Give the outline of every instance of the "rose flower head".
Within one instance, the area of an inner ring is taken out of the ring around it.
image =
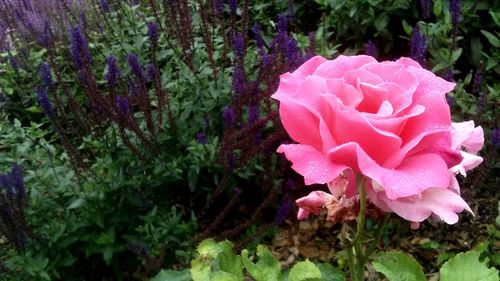
[[[356,196],[355,174],[363,176],[368,199],[382,211],[393,212],[411,222],[413,227],[418,227],[418,223],[430,217],[452,224],[458,221],[457,213],[465,210],[472,211],[460,195],[458,183],[455,177],[458,173],[462,174],[480,164],[483,160],[477,154],[484,142],[482,128],[474,125],[473,121],[452,124],[450,111],[445,95],[454,88],[455,84],[438,77],[409,58],[380,62],[369,56],[340,56],[332,61],[319,56],[313,57],[293,72],[282,74],[277,92],[272,97],[280,102],[279,111],[283,126],[295,144],[283,144],[278,149],[292,164],[292,168],[304,177],[307,185],[338,182],[340,177],[347,177],[348,184],[328,184],[331,195],[315,192],[299,200],[299,218],[305,218],[311,212],[315,213],[322,208],[326,208],[333,198],[339,201],[342,196],[349,198]]]

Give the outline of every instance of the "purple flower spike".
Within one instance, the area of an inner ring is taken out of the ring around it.
[[[129,66],[132,71],[132,72],[139,80],[144,81],[145,79],[142,68],[138,59],[136,55],[132,53],[127,56],[127,61]]]
[[[108,56],[106,59],[107,69],[107,71],[105,75],[105,80],[106,78],[109,87],[111,87],[115,86],[117,81],[121,75],[120,70],[117,64],[117,60],[116,58],[112,56]]]
[[[206,137],[205,133],[201,132],[198,132],[196,136],[199,143],[205,145],[208,143],[207,137]]]
[[[236,0],[229,0],[229,8],[232,15],[236,15],[238,1]]]
[[[235,124],[234,125],[236,117],[234,112],[232,108],[230,106],[226,106],[223,111],[223,116],[224,128],[228,129],[229,128],[233,128]]]
[[[127,98],[123,96],[116,96],[115,100],[116,102],[117,109],[119,118],[123,120],[127,120],[131,113],[129,103]]]
[[[49,119],[50,120],[52,120],[54,116],[54,112],[50,101],[45,90],[41,88],[37,88],[36,92],[37,94],[38,101],[42,109],[45,114]]]
[[[215,9],[216,15],[222,15],[224,11],[224,0],[215,0]]]
[[[243,35],[240,33],[235,33],[232,37],[232,41],[234,53],[236,58],[240,59],[244,57],[245,50],[244,41]]]
[[[433,1],[431,0],[420,0],[422,11],[422,12],[424,19],[428,19],[431,17],[431,13],[433,8]]]
[[[492,145],[497,148],[500,147],[500,130],[499,128],[495,128],[497,129],[492,130],[491,137]]]
[[[374,41],[369,40],[368,41],[365,45],[365,54],[374,57],[376,57],[377,53],[377,48],[373,42]]]
[[[158,74],[158,72],[155,65],[153,64],[147,64],[145,68],[146,68],[146,78],[147,82],[152,82]]]
[[[410,44],[410,57],[416,61],[418,62],[424,67],[426,66],[427,54],[427,45],[425,36],[421,33],[418,27],[419,26],[415,26],[413,30],[411,39]]]
[[[100,8],[102,12],[107,13],[110,11],[109,5],[107,1],[108,0],[101,0],[100,3]]]
[[[252,28],[252,32],[254,33],[255,39],[256,44],[259,49],[262,49],[264,46],[264,41],[262,35],[262,31],[260,25],[256,24],[254,24],[254,26]]]
[[[47,63],[43,62],[40,64],[39,73],[40,77],[44,85],[49,88],[53,86],[53,80],[52,78],[50,66]]]
[[[80,25],[76,25],[71,31],[70,38],[71,45],[70,46],[72,56],[74,64],[77,69],[82,69],[85,63],[91,63],[91,56],[89,47],[82,28]]]
[[[461,11],[461,0],[450,0],[450,6],[451,22],[454,28],[456,28],[458,25],[460,21]]]
[[[159,28],[157,23],[155,22],[148,22],[147,25],[148,34],[150,41],[156,43],[158,40],[158,28]]]
[[[23,199],[25,196],[25,187],[22,174],[22,168],[18,164],[14,164],[12,168],[11,175],[11,180],[15,190],[18,199]]]

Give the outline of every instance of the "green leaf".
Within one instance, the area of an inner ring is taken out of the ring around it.
[[[70,204],[67,208],[68,209],[76,209],[81,207],[85,203],[85,199],[83,198],[79,198],[77,199]]]
[[[150,281],[189,281],[191,280],[191,276],[188,269],[185,269],[181,271],[167,270],[162,270],[156,275],[152,278],[151,277]]]
[[[321,276],[322,276],[321,280],[324,281],[344,281],[346,280],[344,272],[328,263],[318,263],[317,266],[321,272]]]
[[[221,270],[227,272],[231,274],[237,278],[236,280],[243,280],[243,273],[242,266],[243,268],[241,257],[233,253],[233,245],[230,241],[226,240],[219,243],[220,248],[221,247],[222,251],[219,257],[219,266]]]
[[[214,259],[218,257],[218,256],[222,251],[221,247],[212,239],[206,239],[199,244],[197,248],[197,251],[202,258],[212,258]]]
[[[195,259],[191,261],[191,267],[190,272],[191,276],[194,281],[210,281],[210,275],[211,269],[210,265],[206,262],[200,259]]]
[[[498,48],[500,47],[500,42],[498,38],[493,34],[485,30],[483,30],[479,31],[486,37],[489,42],[493,47]]]
[[[440,271],[441,281],[496,281],[500,280],[498,271],[494,268],[488,268],[486,264],[479,261],[480,252],[472,251],[468,251],[470,252],[461,253],[457,255],[453,258],[448,261],[441,267]]]
[[[248,256],[248,250],[243,250],[241,254],[243,264],[250,275],[257,281],[266,281],[279,280],[280,272],[280,266],[279,262],[275,259],[266,247],[260,244],[257,248],[257,256],[259,257],[259,261],[257,263],[253,263]]]
[[[288,280],[291,281],[313,281],[320,280],[322,275],[321,274],[320,270],[311,262],[307,259],[308,260],[304,261],[298,263],[293,266],[290,272]]]
[[[402,253],[393,251],[391,252],[387,252],[379,253],[374,259],[373,266],[376,271],[382,273],[390,281],[427,281],[421,267],[416,260],[412,257]]]

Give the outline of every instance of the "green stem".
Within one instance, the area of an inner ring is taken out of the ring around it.
[[[390,213],[386,213],[385,215],[384,213],[384,217],[381,222],[377,228],[377,232],[376,233],[375,238],[370,244],[368,249],[365,253],[365,258],[368,259],[375,249],[380,240],[383,233],[383,231],[390,217]]]
[[[357,175],[356,178],[357,189],[358,189],[360,200],[360,210],[357,219],[357,224],[356,233],[354,241],[355,256],[357,261],[356,275],[356,281],[360,281],[364,280],[365,261],[365,257],[363,251],[363,247],[362,242],[363,242],[366,219],[366,210],[367,204],[366,200],[365,179],[362,175]]]

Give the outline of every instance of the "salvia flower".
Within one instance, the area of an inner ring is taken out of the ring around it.
[[[109,87],[112,87],[116,85],[117,81],[120,77],[121,75],[119,67],[117,63],[117,59],[113,56],[109,55],[106,59],[107,71],[105,75],[105,80],[106,78]]]
[[[208,143],[208,142],[207,138],[205,134],[206,133],[200,132],[196,135],[198,143],[199,143],[204,145]]]
[[[39,75],[45,87],[49,88],[53,86],[54,81],[53,81],[50,67],[46,62],[42,62],[40,65],[39,70]]]
[[[428,19],[431,17],[431,13],[433,8],[433,1],[431,0],[420,0],[422,11],[423,17],[424,19]]]
[[[256,23],[257,24],[254,24],[252,28],[252,33],[253,31],[255,41],[258,48],[261,49],[264,47],[264,42],[262,34],[262,31],[260,25]]]
[[[238,33],[233,34],[232,39],[232,44],[235,56],[237,59],[241,59],[244,57],[245,49],[244,43],[244,39],[242,34],[238,32]]]
[[[23,173],[21,165],[15,164],[12,166],[11,175],[11,181],[13,185],[16,195],[19,199],[24,199],[25,197],[25,187],[22,174]]]
[[[147,64],[145,68],[146,72],[146,81],[148,82],[152,82],[158,74],[158,72],[156,66],[153,64]]]
[[[232,15],[234,16],[236,15],[238,0],[229,0],[228,5],[229,3],[229,8]]]
[[[222,15],[224,11],[224,0],[215,0],[215,9],[216,15]]]
[[[19,69],[19,65],[18,61],[15,57],[10,54],[8,56],[8,61],[14,71],[17,72]]]
[[[132,72],[139,80],[144,81],[145,79],[143,71],[139,61],[136,55],[132,53],[127,56],[127,61],[129,66],[132,71]]]
[[[46,92],[43,88],[39,87],[38,87],[36,91],[37,95],[38,102],[40,105],[44,113],[49,119],[50,120],[52,120],[54,116],[54,113],[52,105],[48,97]]]
[[[39,45],[45,48],[49,48],[51,44],[51,38],[52,38],[51,34],[51,30],[49,21],[45,21],[44,26],[45,26],[43,32],[41,32],[38,36],[37,40]]]
[[[280,205],[277,210],[276,215],[274,219],[274,224],[278,225],[282,224],[289,215],[293,207],[292,202],[292,201],[288,195],[285,195]]]
[[[230,106],[226,106],[223,110],[223,120],[224,128],[228,129],[234,127],[236,118],[235,113],[231,107]]]
[[[365,54],[374,57],[376,57],[377,52],[377,48],[373,41],[370,40],[369,39],[365,45]]]
[[[458,25],[460,21],[461,11],[461,0],[450,0],[450,8],[451,22],[454,28],[455,26],[455,29]]]
[[[75,27],[70,30],[70,45],[71,53],[74,64],[77,69],[82,69],[85,63],[91,63],[91,55],[87,40],[85,37],[82,27],[80,25],[76,25]]]
[[[498,128],[494,129],[493,129],[491,133],[491,137],[492,145],[497,148],[500,147],[500,129]]]
[[[427,54],[427,45],[425,36],[421,33],[417,25],[413,29],[410,44],[410,57],[416,61],[421,65],[425,67],[426,66]]]
[[[101,0],[99,6],[102,12],[107,13],[110,11],[110,8],[108,3],[107,0]]]
[[[123,120],[127,120],[131,113],[130,110],[130,106],[127,98],[123,96],[116,96],[115,98],[118,114],[119,118]]]
[[[147,29],[149,38],[152,43],[153,41],[155,45],[158,40],[158,24],[155,22],[148,22],[147,25]]]
[[[246,85],[245,81],[246,81],[245,77],[245,73],[242,64],[238,64],[233,67],[232,84],[233,94],[236,96],[244,93],[245,91]]]

